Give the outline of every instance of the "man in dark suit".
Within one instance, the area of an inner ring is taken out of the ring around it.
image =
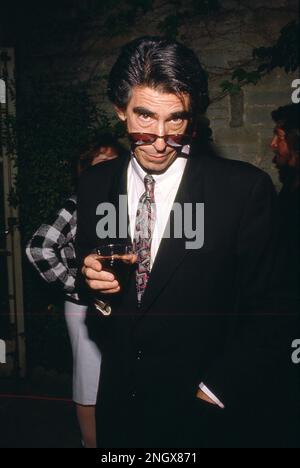
[[[208,103],[206,76],[195,54],[179,43],[146,36],[125,45],[111,72],[109,80],[109,96],[120,119],[126,123],[133,151],[127,159],[112,161],[88,171],[82,178],[79,191],[77,252],[83,271],[78,283],[87,283],[92,303],[99,297],[102,301],[93,317],[91,330],[103,352],[98,405],[98,442],[101,447],[178,447],[263,446],[289,444],[281,438],[287,427],[281,427],[280,411],[273,412],[275,404],[287,409],[285,398],[290,388],[285,372],[286,363],[290,361],[290,346],[288,330],[291,318],[284,315],[280,301],[276,271],[276,197],[270,178],[262,171],[246,163],[209,157],[193,148],[192,136],[197,125],[197,115],[205,113]],[[120,293],[120,285],[113,274],[107,271],[91,251],[99,245],[133,241],[137,262],[126,287]],[[98,231],[102,203],[109,203],[116,208],[116,220],[124,219],[124,204],[120,203],[120,196],[127,196],[128,232],[120,225],[108,230],[107,238]]]

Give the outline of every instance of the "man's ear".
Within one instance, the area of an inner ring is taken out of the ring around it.
[[[125,122],[127,118],[126,113],[126,111],[125,110],[120,108],[116,106],[114,106],[115,110],[117,114],[117,115],[121,121]]]

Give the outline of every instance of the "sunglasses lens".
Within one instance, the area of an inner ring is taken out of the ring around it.
[[[176,135],[169,135],[167,139],[167,143],[169,146],[176,147],[180,147],[185,145],[189,143],[190,141],[188,136],[183,134],[180,134]]]
[[[143,145],[152,144],[155,140],[155,136],[151,134],[143,133],[131,133],[130,136],[131,140],[134,144],[138,146]]]
[[[158,136],[154,134],[142,133],[130,133],[129,136],[132,143],[136,146],[147,145],[152,144],[157,140]],[[168,135],[164,137],[166,144],[170,146],[175,148],[179,148],[190,143],[190,136],[183,134],[176,135]]]

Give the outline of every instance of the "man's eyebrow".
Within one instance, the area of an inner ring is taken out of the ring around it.
[[[133,112],[139,115],[148,115],[152,117],[157,116],[157,114],[153,112],[146,108],[139,106],[133,108]]]
[[[191,112],[183,110],[184,111],[178,111],[171,113],[168,119],[168,120],[177,119],[181,119],[185,120],[186,119],[190,119],[192,115]]]
[[[167,120],[178,119],[187,119],[191,118],[191,112],[183,110],[184,111],[178,111],[171,113],[167,119]],[[157,117],[157,113],[153,112],[146,108],[141,106],[138,106],[133,108],[133,112],[139,115],[147,115],[151,117]]]

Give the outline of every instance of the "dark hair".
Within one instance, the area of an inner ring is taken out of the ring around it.
[[[299,124],[300,104],[292,104],[280,107],[276,110],[271,113],[272,118],[279,128],[283,129],[287,135],[287,139],[295,152],[299,152],[299,139],[300,141],[299,132]]]
[[[122,156],[125,152],[125,148],[120,144],[117,138],[113,135],[109,133],[106,133],[94,138],[90,145],[85,151],[80,154],[78,162],[78,169],[80,174],[91,165],[94,159],[98,154],[100,149],[104,147],[110,147],[116,150],[117,156]]]
[[[146,36],[134,40],[123,47],[119,56],[110,73],[108,84],[108,94],[110,101],[120,108],[125,109],[131,97],[132,88],[136,86],[147,86],[168,93],[172,93],[179,95],[186,93],[190,96],[191,110],[194,117],[198,114],[204,114],[209,104],[207,74],[203,69],[198,58],[194,52],[190,49],[176,41],[169,40],[161,37]]]
[[[116,150],[119,157],[124,157],[127,153],[127,149],[119,142],[118,138],[111,133],[103,133],[94,136],[84,151],[82,148],[80,153],[74,156],[70,163],[72,185],[77,189],[79,179],[82,173],[90,167],[95,157],[97,157],[101,148],[106,147],[110,147]]]

